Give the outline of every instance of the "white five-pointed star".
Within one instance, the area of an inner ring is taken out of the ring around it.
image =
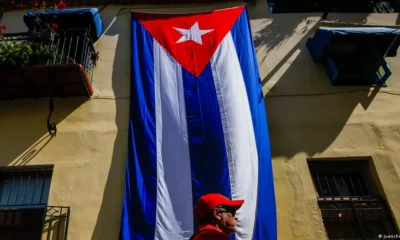
[[[183,35],[176,43],[180,43],[185,42],[191,40],[201,45],[202,45],[202,35],[206,34],[210,32],[214,31],[214,29],[208,30],[200,30],[198,24],[198,22],[196,22],[190,29],[174,28],[175,29]]]

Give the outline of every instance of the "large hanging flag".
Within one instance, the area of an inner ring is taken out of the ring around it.
[[[247,12],[245,6],[210,12],[191,14],[157,14],[136,12],[132,14],[132,73],[129,136],[129,149],[127,161],[125,191],[121,231],[121,240],[179,240],[188,239],[196,230],[193,215],[193,205],[205,193],[219,193],[234,199],[245,199],[245,203],[238,212],[238,233],[231,239],[242,240],[276,240],[276,213],[271,159],[267,123],[263,95]]]

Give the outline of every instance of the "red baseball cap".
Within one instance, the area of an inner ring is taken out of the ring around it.
[[[244,200],[231,200],[228,198],[220,194],[214,193],[210,194],[207,194],[203,196],[199,199],[195,205],[194,210],[195,217],[196,221],[200,221],[212,210],[217,207],[221,205],[227,206],[234,207],[238,209],[241,207],[244,202]]]

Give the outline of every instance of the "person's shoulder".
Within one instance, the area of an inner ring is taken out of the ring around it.
[[[214,230],[202,230],[204,231],[200,231],[192,240],[227,240],[229,239],[227,235],[218,231]]]

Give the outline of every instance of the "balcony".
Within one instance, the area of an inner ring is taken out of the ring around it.
[[[3,35],[5,42],[12,44],[7,44],[8,48],[13,47],[17,49],[16,51],[8,51],[8,49],[3,49],[3,56],[6,54],[14,55],[23,50],[26,56],[22,57],[15,56],[11,58],[7,56],[7,59],[14,61],[0,61],[0,99],[7,99],[52,97],[59,97],[82,96],[89,97],[94,93],[91,86],[92,80],[92,73],[97,61],[97,56],[90,35],[89,28],[83,28],[81,29],[66,29],[59,31],[50,31],[39,34],[28,33],[6,34]],[[0,58],[2,57],[2,53],[0,48]]]
[[[24,98],[50,98],[49,105],[49,114],[47,118],[47,128],[50,136],[56,136],[57,130],[56,124],[50,120],[54,109],[54,98],[74,97],[79,96],[89,98],[93,95],[92,84],[92,74],[98,58],[98,54],[95,50],[93,44],[101,36],[103,24],[97,8],[83,8],[79,9],[35,11],[27,12],[22,19],[29,30],[29,32],[0,35],[0,100],[10,100]]]
[[[322,27],[317,29],[313,37],[307,40],[307,47],[314,61],[322,64],[326,69],[327,75],[333,85],[368,86],[375,86],[382,87],[387,86],[386,82],[392,73],[391,69],[385,59],[387,57],[395,57],[397,54],[397,50],[400,44],[400,30],[391,28],[377,27],[356,27],[352,28]]]

